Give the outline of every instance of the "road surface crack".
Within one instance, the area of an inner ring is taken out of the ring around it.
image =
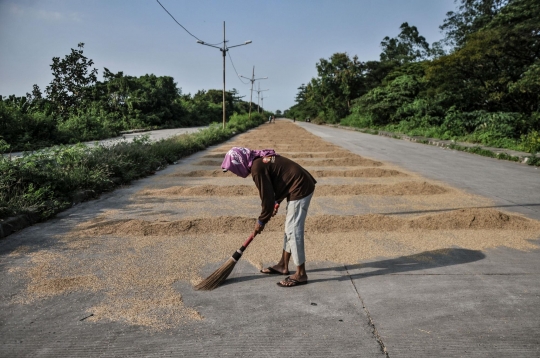
[[[388,358],[390,357],[387,349],[375,325],[374,321],[361,296],[349,272],[348,268],[345,264],[344,266],[345,268],[348,276],[353,286],[362,305],[364,311],[367,316],[370,325],[373,331],[373,334],[377,341],[383,354]]]

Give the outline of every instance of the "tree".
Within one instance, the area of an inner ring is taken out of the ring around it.
[[[513,2],[513,0],[462,0],[457,12],[451,11],[446,14],[446,18],[440,28],[445,34],[445,40],[446,44],[455,47],[460,48],[465,45],[468,37],[472,34],[478,31],[488,24],[504,7]]]
[[[432,62],[429,66],[427,73],[430,82],[441,91],[451,94],[460,108],[467,111],[476,110],[518,112],[529,114],[538,108],[538,97],[520,85],[531,83],[528,79],[535,75],[534,65],[540,56],[540,8],[535,0],[513,0],[503,8],[480,30],[468,35],[463,46],[450,55]]]
[[[424,37],[420,35],[418,30],[415,26],[411,26],[405,21],[400,27],[401,31],[397,38],[391,38],[386,36],[381,43],[382,50],[383,50],[380,56],[381,61],[394,61],[400,64],[424,60],[430,56],[430,49],[429,45]]]
[[[301,84],[301,86],[297,88],[298,90],[298,92],[295,98],[295,102],[298,103],[300,103],[306,100],[306,86],[305,84]]]
[[[335,53],[328,60],[322,59],[317,64],[318,78],[311,81],[307,88],[311,98],[319,103],[322,110],[326,113],[327,119],[331,122],[335,122],[344,117],[349,111],[352,99],[356,98],[365,91],[363,82],[362,73],[363,66],[356,55],[352,59],[345,53]]]
[[[362,94],[368,91],[381,85],[388,74],[394,70],[398,65],[397,63],[393,62],[368,61],[362,64],[362,75],[364,79],[364,91]]]
[[[91,69],[94,62],[83,55],[83,51],[84,43],[79,43],[77,50],[71,48],[71,53],[64,58],[54,57],[53,62],[50,66],[52,70],[54,78],[45,91],[56,112],[61,116],[66,117],[70,111],[89,97],[89,89],[97,82],[97,69]]]
[[[509,89],[512,94],[520,97],[524,101],[526,101],[525,105],[530,112],[535,112],[540,113],[540,60],[537,60],[536,63],[529,67],[529,68],[518,81],[510,84]],[[540,129],[540,122],[535,125]]]
[[[399,67],[389,74],[384,80],[384,84],[373,89],[366,94],[355,101],[356,111],[370,118],[372,123],[378,125],[385,125],[391,123],[397,123],[408,115],[407,106],[413,103],[425,86],[423,63],[411,63]]]

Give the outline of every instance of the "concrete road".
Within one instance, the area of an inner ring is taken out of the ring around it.
[[[394,258],[381,257],[356,264],[309,263],[310,284],[290,290],[278,290],[274,283],[279,277],[260,275],[254,267],[241,260],[229,281],[220,289],[210,292],[193,291],[185,281],[175,284],[187,306],[196,308],[206,318],[163,331],[155,332],[139,326],[107,321],[90,322],[86,310],[100,302],[100,292],[84,291],[71,292],[26,304],[13,303],[13,296],[27,285],[12,270],[30,265],[32,253],[59,245],[55,238],[66,233],[76,224],[87,221],[104,212],[120,211],[131,217],[150,217],[158,213],[137,209],[132,197],[135,192],[153,185],[182,166],[191,166],[206,153],[198,153],[151,177],[68,210],[52,220],[26,229],[0,242],[0,357],[337,357],[540,357],[540,250],[520,251],[502,248],[479,251],[453,247],[441,254],[437,252],[422,252],[432,260],[418,261],[406,256]],[[498,207],[540,220],[540,174],[537,169],[523,165],[387,138],[303,123],[297,124],[324,139],[363,156],[393,163],[414,172],[493,199]],[[168,204],[159,204],[163,213],[170,212],[173,200]],[[204,268],[206,275],[216,269],[215,264]],[[198,198],[198,202],[211,202],[214,198]],[[61,246],[57,250],[64,250],[69,256],[70,250]],[[226,209],[217,207],[212,209],[219,213]],[[18,250],[24,244],[27,251]],[[87,255],[98,255],[91,250]]]
[[[540,170],[536,167],[503,160],[499,160],[463,152],[386,137],[374,135],[302,122],[295,122],[300,126],[330,142],[362,156],[394,164],[429,178],[439,180],[461,189],[493,199],[500,208],[521,213],[540,221]]]
[[[493,249],[486,252],[468,252],[456,248],[450,260],[439,261],[440,267],[420,267],[410,270],[400,265],[400,261],[407,262],[404,258],[374,263],[375,267],[385,267],[384,271],[371,275],[349,268],[352,279],[364,303],[372,318],[390,357],[540,357],[540,250],[521,252],[503,248]],[[498,208],[523,214],[540,221],[540,170],[534,167],[406,141],[307,123],[296,122],[302,127],[326,140],[362,156],[395,164],[426,177],[442,181],[466,191],[493,199]],[[460,264],[444,266],[452,261]]]
[[[148,135],[151,141],[156,141],[164,139],[183,134],[187,134],[194,133],[205,128],[208,128],[208,126],[202,126],[198,127],[179,128],[156,130],[141,132],[127,133],[121,136],[113,138],[97,141],[98,144],[107,146],[123,140],[130,142],[135,138],[145,135]],[[94,142],[86,142],[85,144],[92,146],[96,144],[95,140]]]
[[[179,128],[156,130],[141,132],[127,133],[121,136],[116,137],[102,140],[98,141],[94,141],[84,142],[86,145],[91,147],[97,145],[101,145],[108,146],[118,142],[123,141],[131,142],[134,138],[139,137],[144,135],[148,135],[151,141],[156,141],[164,139],[183,134],[187,134],[194,133],[202,129],[207,128],[207,126],[202,126],[200,127]],[[22,156],[23,152],[12,152],[14,153],[4,154],[4,156],[9,156],[12,158],[16,158]]]

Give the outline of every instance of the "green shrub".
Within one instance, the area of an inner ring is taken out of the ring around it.
[[[176,161],[180,158],[221,142],[236,134],[257,126],[264,122],[262,115],[254,113],[249,121],[247,114],[233,115],[224,130],[221,124],[216,123],[196,133],[165,139],[155,142],[150,141],[148,135],[139,136],[132,142],[122,141],[109,146],[89,147],[83,144],[71,146],[58,146],[37,151],[12,160],[4,156],[0,157],[0,218],[37,209],[44,218],[50,217],[60,210],[70,205],[72,196],[79,190],[91,190],[97,193],[113,189],[117,185],[126,183],[153,173],[157,170]]]
[[[522,146],[526,152],[534,154],[540,152],[540,132],[534,130],[525,135],[524,134],[521,138]]]
[[[374,127],[373,121],[369,115],[363,114],[359,112],[358,107],[354,107],[350,115],[341,120],[340,124],[345,126],[349,126],[357,128],[370,128]]]
[[[66,120],[59,123],[58,128],[59,134],[65,143],[75,143],[87,141],[96,140],[113,137],[117,135],[117,132],[110,127],[108,122],[103,121],[103,117],[90,113],[79,113],[81,114],[71,116]]]
[[[13,105],[9,105],[6,101],[0,101],[0,131],[2,138],[10,147],[9,149],[13,151],[30,150],[49,146],[57,143],[55,141],[58,135],[56,127],[56,120],[52,117],[41,112],[25,112],[18,107]]]
[[[540,166],[540,157],[533,154],[529,159],[528,164],[528,165],[535,166]]]

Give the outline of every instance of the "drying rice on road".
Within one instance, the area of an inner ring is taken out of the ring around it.
[[[442,255],[452,247],[474,250],[484,250],[503,246],[519,250],[537,249],[531,240],[540,234],[540,222],[491,208],[491,201],[425,178],[388,164],[359,156],[329,143],[289,122],[279,121],[237,136],[233,141],[186,159],[166,173],[154,177],[144,187],[134,184],[137,189],[131,197],[111,201],[110,209],[79,222],[63,234],[51,239],[54,243],[35,251],[23,245],[10,256],[26,258],[24,267],[10,269],[13,275],[20,275],[26,279],[26,288],[11,299],[21,304],[77,292],[95,295],[98,303],[88,308],[89,320],[109,320],[158,329],[167,329],[188,321],[204,319],[195,309],[184,304],[181,291],[201,281],[208,268],[223,262],[251,232],[257,213],[257,192],[250,178],[244,180],[220,171],[218,159],[233,145],[255,149],[274,148],[278,153],[295,158],[319,180],[306,224],[306,253],[310,262],[323,261],[351,265],[381,257],[392,258],[406,256],[413,260],[430,260],[430,252]],[[254,266],[260,269],[273,259],[267,253],[279,251],[282,243],[283,220],[273,219],[261,236],[257,237],[243,257]],[[364,212],[359,208],[368,208],[377,212]],[[200,165],[216,167],[204,169]]]

